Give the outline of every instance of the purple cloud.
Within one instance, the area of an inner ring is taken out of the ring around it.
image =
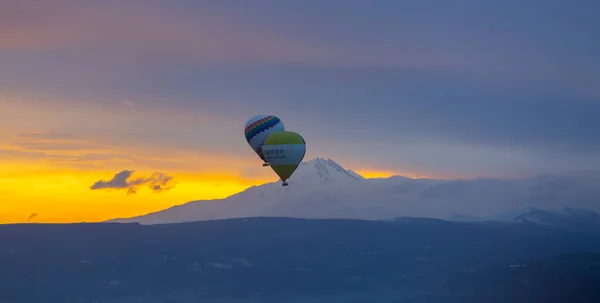
[[[130,170],[125,170],[118,173],[111,179],[107,181],[103,180],[99,180],[90,187],[91,190],[103,190],[116,189],[118,190],[123,189],[127,190],[127,194],[135,194],[140,186],[147,185],[154,193],[158,193],[174,188],[173,177],[172,177],[160,172],[154,172],[151,176],[132,179],[131,177],[134,171]]]

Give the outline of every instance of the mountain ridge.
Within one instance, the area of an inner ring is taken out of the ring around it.
[[[586,234],[578,231],[550,229],[544,226],[521,224],[485,224],[466,222],[452,222],[435,219],[405,219],[393,221],[371,221],[332,219],[318,220],[283,218],[250,218],[157,225],[117,224],[31,224],[0,225],[0,302],[29,303],[99,302],[112,303],[137,302],[271,302],[417,302],[532,302],[528,285],[519,284],[525,277],[537,285],[537,293],[548,297],[533,302],[542,302],[565,289],[580,285],[579,280],[564,281],[552,277],[586,277],[592,264],[597,267],[597,256],[580,253],[600,253],[600,234],[598,229]],[[590,283],[571,291],[572,295],[588,293],[597,288],[598,275]],[[564,254],[579,254],[564,261],[552,259]],[[467,301],[458,296],[473,294],[479,290],[481,294]],[[508,294],[523,294],[521,301],[513,297],[506,301]]]
[[[468,180],[413,179],[401,176],[393,176],[385,178],[365,178],[352,170],[346,169],[332,160],[318,157],[301,163],[288,182],[290,186],[282,187],[278,181],[250,187],[243,191],[222,199],[192,201],[156,212],[130,218],[118,218],[105,222],[138,222],[142,224],[159,224],[248,217],[281,217],[322,219],[329,218],[379,220],[387,220],[399,217],[422,217],[461,221],[467,220],[511,220],[533,209],[552,211],[561,211],[566,208],[593,209],[600,197],[600,178],[572,176],[543,176],[521,180],[483,178]]]

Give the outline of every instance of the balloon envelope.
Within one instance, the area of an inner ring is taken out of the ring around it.
[[[262,147],[266,138],[271,134],[277,132],[281,132],[285,131],[285,127],[281,120],[277,117],[272,115],[258,115],[248,120],[245,127],[245,136],[246,140],[251,147],[263,161],[267,162],[263,156]]]
[[[279,132],[273,133],[266,138],[263,147],[263,153],[266,160],[277,175],[281,178],[285,187],[287,185],[286,180],[289,179],[303,159],[306,152],[306,143],[302,136],[297,133],[289,131]]]

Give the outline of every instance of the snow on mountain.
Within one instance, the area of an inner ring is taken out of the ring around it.
[[[473,221],[488,218],[511,217],[510,221],[530,208],[554,210],[570,206],[589,209],[598,208],[597,203],[600,199],[600,179],[594,176],[549,176],[520,180],[483,179],[465,180],[449,180],[415,179],[397,176],[387,178],[367,179],[352,171],[344,168],[332,160],[317,158],[301,164],[288,182],[290,186],[282,187],[280,181],[253,187],[224,199],[191,202],[161,211],[133,218],[112,220],[108,222],[138,222],[142,224],[153,224],[249,217],[341,218],[379,220],[400,217],[424,217]]]
[[[600,229],[600,214],[587,210],[568,207],[557,211],[550,211],[538,209],[533,209],[526,213],[522,214],[515,218],[515,221],[521,223],[543,225],[547,226],[571,229],[593,229],[597,230]]]

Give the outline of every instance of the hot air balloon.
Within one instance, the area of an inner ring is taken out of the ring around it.
[[[278,117],[271,115],[258,115],[248,120],[245,127],[245,136],[246,140],[250,146],[264,162],[262,166],[269,166],[263,155],[262,149],[265,139],[272,133],[285,131],[284,125]]]
[[[306,143],[302,136],[297,133],[290,131],[284,131],[282,132],[276,132],[271,134],[266,138],[262,149],[265,159],[282,181],[282,186],[288,186],[287,179],[289,179],[303,159],[306,152]]]

